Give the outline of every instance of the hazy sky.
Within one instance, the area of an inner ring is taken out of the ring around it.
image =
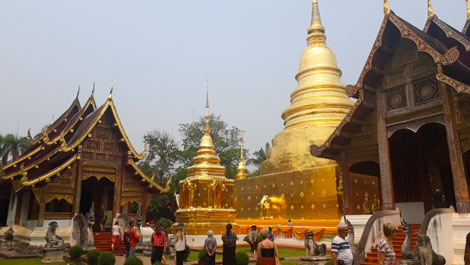
[[[135,0],[131,1],[111,0],[83,0],[79,1],[61,0],[0,0],[0,114],[0,134],[15,132],[19,121],[19,135],[25,135],[28,128],[35,134],[54,117],[58,117],[70,104],[76,95],[77,87],[81,86],[80,100],[83,104],[89,96],[94,80],[96,84],[95,98],[99,106],[106,100],[113,78],[115,83],[113,97],[124,126],[135,147],[139,150],[143,147],[142,136],[152,129],[164,129],[179,138],[178,124],[191,122],[204,113],[205,83],[208,77],[212,113],[220,114],[229,124],[245,130],[246,145],[251,152],[257,150],[283,129],[281,113],[289,104],[290,94],[297,84],[294,77],[297,71],[300,54],[306,45],[305,39],[311,12],[311,0],[242,0],[236,1],[214,0]],[[343,72],[342,82],[346,84],[355,83],[371,49],[383,17],[383,0],[319,0],[320,9],[327,36],[327,43],[336,53],[339,66]],[[395,13],[419,28],[423,28],[427,15],[426,0],[391,0],[390,4]],[[449,24],[460,30],[466,21],[465,0],[433,0],[435,13]]]

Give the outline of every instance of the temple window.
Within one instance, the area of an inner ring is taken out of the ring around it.
[[[55,199],[50,202],[46,204],[46,212],[71,212],[72,210],[72,205],[63,199],[59,200]]]

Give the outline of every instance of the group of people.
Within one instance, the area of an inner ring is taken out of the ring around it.
[[[331,252],[332,260],[334,265],[353,265],[353,255],[350,244],[346,238],[348,236],[349,230],[348,225],[342,222],[338,226],[338,234],[333,240],[331,244]],[[383,232],[384,236],[379,242],[377,246],[377,250],[378,262],[381,265],[396,265],[396,254],[392,242],[396,235],[397,229],[396,227],[389,223],[383,225]]]

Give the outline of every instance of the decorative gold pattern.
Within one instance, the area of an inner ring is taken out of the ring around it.
[[[149,183],[150,186],[158,190],[162,193],[167,193],[170,189],[170,185],[172,180],[172,176],[171,175],[167,182],[165,187],[164,188],[157,183],[151,178],[150,178],[147,176],[145,174],[135,163],[130,157],[128,160],[128,164],[131,165],[134,170],[140,175],[142,179],[148,183]]]
[[[45,180],[55,175],[65,169],[74,162],[78,159],[78,154],[75,155],[71,157],[71,158],[64,163],[62,164],[58,167],[52,170],[45,174],[34,179],[29,181],[25,179],[23,179],[21,180],[21,184],[24,186],[31,186],[37,183]]]

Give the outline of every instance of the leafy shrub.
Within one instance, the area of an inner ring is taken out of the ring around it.
[[[248,265],[249,261],[249,258],[248,254],[244,251],[237,251],[236,254],[236,264],[239,265]]]
[[[323,265],[333,265],[333,261],[330,259]]]
[[[200,250],[198,254],[198,257],[199,261],[207,261],[207,257],[206,253],[207,253],[205,248],[204,248]]]
[[[132,257],[128,258],[125,262],[124,265],[143,265],[143,263],[141,259],[136,257]]]
[[[116,261],[115,257],[110,253],[103,253],[99,256],[98,260],[98,264],[101,265],[114,265]]]
[[[258,243],[259,242],[260,242],[264,240],[262,236],[260,235],[258,235],[256,239]]]
[[[243,240],[244,241],[250,243],[249,238],[249,237],[250,236],[246,235]]]
[[[157,223],[162,223],[165,228],[168,228],[172,226],[173,225],[173,221],[169,219],[165,218],[162,217],[162,219],[161,217]]]
[[[152,265],[166,265],[162,262],[157,262]]]
[[[73,259],[77,259],[81,257],[83,255],[84,251],[82,247],[77,245],[78,246],[74,246],[69,249],[69,253],[71,258]]]
[[[94,249],[89,251],[88,250],[87,256],[88,262],[90,265],[94,265],[98,264],[98,259],[101,254],[100,250],[96,249]]]

